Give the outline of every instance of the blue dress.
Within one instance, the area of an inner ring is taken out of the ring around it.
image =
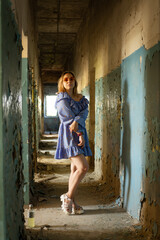
[[[87,134],[85,126],[85,121],[88,115],[88,107],[89,101],[83,96],[80,101],[76,101],[70,97],[68,93],[66,92],[60,92],[57,96],[55,106],[57,109],[60,120],[61,123],[60,123],[58,135],[58,141],[55,155],[55,159],[66,159],[80,154],[84,154],[84,156],[92,156],[92,153],[90,148]],[[78,130],[79,132],[83,132],[83,136],[85,141],[85,143],[84,147],[78,146],[79,142],[79,138],[77,134],[74,132],[70,132],[69,127],[73,121],[79,122],[78,123]]]

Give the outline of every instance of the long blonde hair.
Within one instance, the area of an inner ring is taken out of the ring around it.
[[[58,81],[58,93],[62,92],[66,92],[66,88],[65,90],[63,83],[63,79],[64,75],[68,73],[72,75],[73,76],[75,81],[75,85],[73,89],[73,94],[76,95],[77,93],[77,89],[78,85],[77,81],[73,72],[69,71],[64,71],[61,75],[61,76]]]

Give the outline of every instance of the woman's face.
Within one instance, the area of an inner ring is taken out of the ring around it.
[[[66,90],[71,90],[72,88],[72,91],[75,85],[75,79],[73,75],[69,73],[66,73],[63,77],[63,85]]]

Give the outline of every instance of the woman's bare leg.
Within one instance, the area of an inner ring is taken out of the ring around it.
[[[70,190],[72,186],[73,179],[74,175],[74,173],[76,170],[77,169],[72,160],[71,163],[71,171],[69,179],[68,188]]]
[[[83,154],[81,154],[74,157],[71,157],[71,173],[69,181],[69,188],[67,194],[68,197],[72,199],[74,198],[75,192],[80,182],[84,177],[89,168],[87,161]]]

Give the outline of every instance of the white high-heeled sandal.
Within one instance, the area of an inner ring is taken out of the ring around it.
[[[71,199],[65,194],[64,194],[60,196],[60,200],[62,201],[62,205],[61,206],[64,213],[69,215],[72,214],[72,206],[73,202],[72,199]]]
[[[78,214],[79,215],[84,213],[84,209],[80,206],[75,203],[73,199],[72,203],[73,201],[72,206],[72,214]]]

